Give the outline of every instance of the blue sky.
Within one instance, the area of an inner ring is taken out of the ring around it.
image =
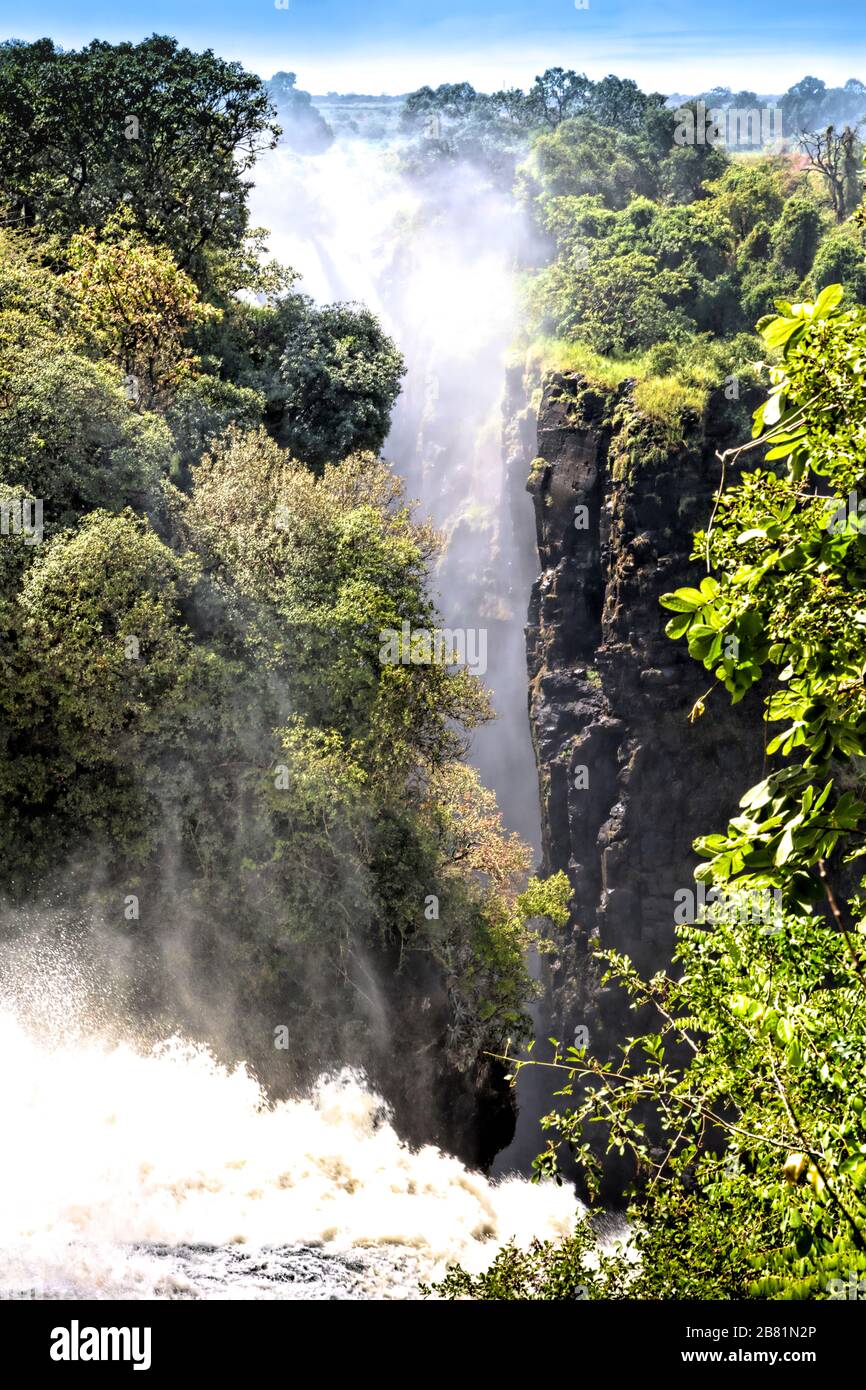
[[[152,32],[169,32],[194,48],[211,47],[224,56],[239,59],[265,77],[282,68],[297,71],[300,86],[309,90],[404,91],[425,83],[468,79],[482,89],[526,84],[545,66],[575,67],[596,78],[610,71],[635,78],[646,88],[689,91],[717,84],[766,92],[782,90],[808,72],[836,85],[852,75],[866,80],[866,0],[588,0],[589,8],[576,8],[575,0],[329,0],[290,0],[283,10],[272,0],[46,0],[32,7],[0,0],[0,35],[30,39],[47,35],[66,46],[77,46],[93,37],[137,40]]]

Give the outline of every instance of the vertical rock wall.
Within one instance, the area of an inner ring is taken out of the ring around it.
[[[612,389],[593,388],[576,374],[553,374],[544,384],[537,422],[537,458],[532,462],[528,486],[534,500],[541,573],[533,588],[527,633],[530,719],[536,751],[541,794],[544,871],[566,870],[574,888],[572,920],[555,937],[555,952],[546,958],[548,1030],[568,1043],[583,1025],[594,1053],[607,1053],[636,1026],[620,991],[602,988],[590,955],[596,944],[626,952],[644,972],[667,965],[673,944],[674,893],[693,886],[693,838],[722,827],[744,789],[762,775],[757,705],[747,700],[732,709],[723,689],[707,702],[707,714],[691,724],[688,712],[714,679],[663,633],[668,614],[658,605],[661,593],[699,581],[704,569],[690,558],[693,533],[708,522],[719,477],[715,449],[730,442],[731,421],[723,401],[711,402],[707,420],[685,419],[681,432],[650,424],[634,409],[631,382]]]

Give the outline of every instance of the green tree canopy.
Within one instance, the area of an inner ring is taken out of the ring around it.
[[[392,407],[398,395],[405,366],[402,355],[370,311],[359,305],[338,304],[317,308],[308,303],[285,347],[280,363],[280,376],[285,388],[284,413],[277,432],[280,443],[308,463],[319,466],[359,451],[379,452],[387,435]]]
[[[170,37],[154,35],[138,44],[95,41],[80,50],[62,51],[46,38],[30,44],[12,40],[0,46],[0,184],[15,220],[70,235],[84,225],[100,229],[122,203],[128,205],[137,227],[154,241],[169,246],[182,267],[202,283],[208,279],[207,252],[239,244],[248,225],[246,175],[260,151],[274,144],[278,135],[266,89],[259,78],[207,51],[197,55]]]

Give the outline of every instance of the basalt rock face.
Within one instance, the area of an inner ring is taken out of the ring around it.
[[[610,390],[592,389],[579,375],[555,375],[545,381],[537,422],[537,452],[527,484],[534,499],[541,574],[533,587],[527,633],[530,717],[540,779],[544,871],[566,870],[573,886],[573,914],[567,927],[555,933],[553,954],[545,959],[548,1019],[552,1034],[570,1044],[578,1027],[586,1027],[592,1052],[606,1056],[636,1026],[620,989],[603,988],[591,954],[597,946],[625,951],[642,971],[655,971],[670,961],[674,932],[674,895],[678,889],[694,888],[694,837],[723,827],[743,790],[762,775],[757,706],[747,700],[732,709],[724,690],[715,694],[704,717],[690,723],[688,715],[713,678],[663,633],[668,614],[659,605],[660,595],[682,585],[699,583],[702,567],[690,559],[694,532],[707,524],[719,478],[715,449],[730,442],[731,423],[716,403],[717,424],[692,420],[685,441],[661,439],[633,407],[631,382]]]

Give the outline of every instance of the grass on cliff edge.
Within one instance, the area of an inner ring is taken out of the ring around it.
[[[702,416],[715,374],[708,370],[706,382],[700,379],[703,375],[696,363],[690,372],[690,381],[683,381],[675,374],[659,374],[657,367],[657,353],[652,349],[645,353],[616,359],[605,357],[582,343],[553,337],[538,337],[529,344],[525,358],[527,372],[533,376],[554,372],[579,372],[588,382],[603,388],[614,388],[629,378],[635,380],[634,403],[638,410],[649,418],[670,425],[680,420],[688,410]]]

